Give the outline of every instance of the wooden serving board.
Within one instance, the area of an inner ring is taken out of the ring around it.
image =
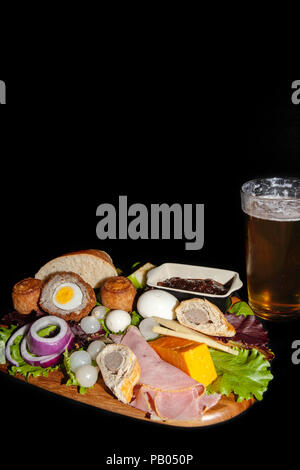
[[[83,395],[78,392],[76,386],[67,386],[63,383],[64,377],[62,372],[58,371],[54,371],[47,377],[29,377],[27,382],[38,387],[42,388],[59,395],[114,413],[149,422],[156,422],[149,419],[143,412],[119,401],[109,392],[101,378],[100,378],[93,388],[87,390],[86,394]],[[199,420],[183,421],[156,421],[162,424],[180,427],[200,427],[207,426],[223,422],[239,415],[249,408],[255,401],[254,399],[247,401],[246,400],[240,403],[235,402],[233,396],[227,397],[223,396],[216,406],[207,411]],[[4,365],[0,365],[0,372],[7,373],[7,367]],[[21,375],[17,375],[16,378],[25,381],[27,380]]]

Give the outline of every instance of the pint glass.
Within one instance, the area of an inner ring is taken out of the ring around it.
[[[269,178],[249,181],[242,186],[241,194],[242,206],[246,219],[246,260],[248,300],[255,314],[264,319],[271,320],[279,320],[300,317],[300,179],[286,178]]]

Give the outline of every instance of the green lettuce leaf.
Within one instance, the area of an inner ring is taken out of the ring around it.
[[[20,345],[23,338],[23,335],[18,335],[14,340],[13,344],[10,347],[11,358],[18,362],[19,366],[20,365],[24,363],[25,365],[25,362],[21,354],[20,349]]]
[[[29,376],[37,377],[39,376],[48,377],[49,373],[59,368],[59,365],[45,368],[38,366],[33,366],[25,362],[24,362],[18,366],[12,366],[8,371],[10,375],[15,375],[18,373],[22,375],[23,375],[27,380]]]
[[[44,368],[40,366],[35,366],[31,365],[24,361],[23,357],[21,356],[20,349],[20,344],[23,338],[23,335],[18,335],[15,339],[10,349],[11,354],[12,358],[18,362],[19,366],[12,366],[8,369],[9,375],[16,375],[17,373],[23,375],[27,380],[29,376],[38,377],[36,376],[41,376],[48,377],[49,373],[59,368],[59,365]]]
[[[0,364],[6,364],[5,347],[5,343],[1,338],[0,340]]]
[[[5,351],[5,347],[6,343],[14,331],[17,327],[16,325],[12,325],[10,328],[0,327],[0,364],[5,364],[6,362]]]
[[[105,320],[104,318],[100,319],[99,320],[99,321],[101,325],[105,332],[105,336],[108,337],[112,332],[108,329],[106,325]]]
[[[58,327],[55,325],[50,325],[46,327],[37,332],[37,334],[41,337],[45,337],[49,336],[51,332],[55,331]]]
[[[0,327],[0,340],[4,341],[5,344],[7,340],[8,340],[14,331],[17,327],[16,325],[12,325],[10,328]]]
[[[133,263],[131,267],[131,269],[133,269],[142,264],[140,263],[142,262],[138,261],[134,263]]]
[[[231,314],[235,314],[235,315],[239,316],[243,315],[245,317],[254,315],[254,313],[250,307],[246,302],[242,301],[240,302],[238,302],[231,306],[227,311]]]
[[[140,322],[141,322],[143,318],[138,312],[134,311],[132,311],[131,316],[131,325],[138,326]]]
[[[239,354],[235,356],[216,350],[210,349],[210,353],[215,366],[218,377],[214,382],[207,387],[207,393],[220,393],[227,396],[232,393],[236,395],[238,402],[255,398],[261,402],[264,392],[267,390],[269,382],[273,379],[270,369],[270,364],[260,352],[255,349],[249,350],[243,349],[239,350]]]

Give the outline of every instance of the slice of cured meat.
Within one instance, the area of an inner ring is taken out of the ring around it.
[[[121,343],[129,347],[136,355],[141,368],[141,374],[140,379],[134,390],[134,399],[131,403],[131,405],[148,413],[154,417],[158,417],[164,420],[188,420],[199,419],[204,412],[216,404],[220,400],[220,395],[216,394],[208,396],[205,393],[205,386],[191,378],[181,370],[162,360],[159,356],[149,345],[140,332],[138,328],[131,326],[123,337]]]

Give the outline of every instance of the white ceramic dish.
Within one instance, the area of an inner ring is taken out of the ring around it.
[[[238,273],[233,271],[215,268],[171,263],[166,263],[150,270],[147,274],[147,286],[154,287],[160,289],[166,289],[170,291],[185,293],[203,297],[226,298],[233,292],[239,290],[243,285]],[[189,278],[192,279],[212,279],[223,284],[225,284],[232,279],[234,279],[229,289],[225,295],[219,295],[183,290],[160,286],[157,285],[158,282],[164,281],[173,277],[179,277],[185,279]]]

